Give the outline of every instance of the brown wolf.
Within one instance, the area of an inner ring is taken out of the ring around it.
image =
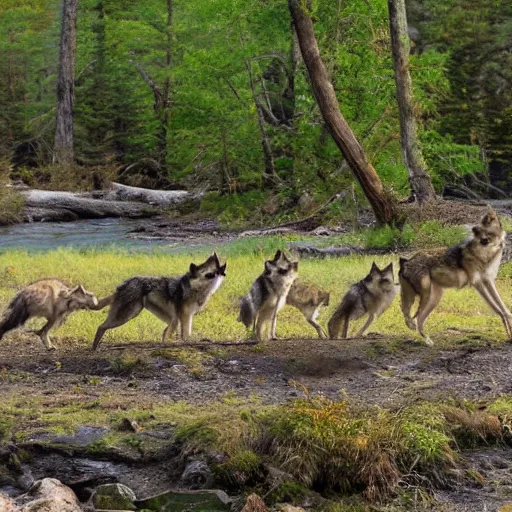
[[[167,324],[162,335],[162,343],[177,329],[178,323],[181,324],[181,337],[184,341],[191,336],[193,316],[204,308],[209,299],[220,286],[225,276],[226,264],[221,265],[217,255],[213,253],[206,261],[199,265],[191,264],[188,272],[180,277],[147,277],[141,276],[130,278],[119,285],[114,294],[99,301],[97,309],[101,309],[107,305],[111,305],[107,319],[100,325],[96,333],[93,344],[93,350],[97,349],[106,330],[121,326],[137,316],[145,308]]]
[[[321,307],[329,305],[330,293],[313,284],[297,279],[292,285],[286,299],[286,304],[294,307],[301,311],[308,323],[315,328],[320,338],[326,338],[327,336],[324,330],[316,321]],[[275,338],[275,332],[273,332],[271,337]]]
[[[289,291],[298,274],[298,262],[290,260],[282,251],[278,250],[275,255],[273,260],[266,260],[264,266],[264,272],[256,279],[248,293],[240,300],[240,313],[238,319],[247,327],[252,326],[254,335],[258,341],[264,341],[269,339],[269,334],[274,335],[276,328],[278,311],[284,306]],[[270,321],[270,333],[265,327]]]
[[[49,329],[59,327],[66,319],[69,314],[79,309],[93,309],[97,306],[98,301],[94,294],[84,289],[82,285],[71,288],[58,279],[44,279],[30,284],[16,295],[9,304],[3,318],[0,322],[0,340],[5,333],[22,325],[29,319],[33,317],[47,318],[47,323],[39,330],[35,332],[41,339],[47,350],[55,349],[48,335]]]
[[[474,287],[489,306],[502,320],[508,336],[512,338],[512,315],[501,299],[495,284],[504,247],[505,233],[495,212],[490,208],[478,226],[472,227],[472,236],[465,241],[450,248],[418,253],[408,260],[401,257],[399,276],[401,287],[401,307],[407,326],[412,329],[416,329],[430,346],[432,342],[424,332],[425,321],[439,303],[445,288],[462,288],[468,285]],[[413,319],[411,315],[411,309],[418,295],[420,299],[418,309]]]
[[[362,337],[374,320],[380,316],[389,308],[398,292],[398,286],[394,284],[393,267],[392,263],[382,270],[374,263],[373,263],[369,274],[362,280],[351,286],[332,316],[328,323],[329,338],[334,339],[338,337],[341,329],[341,334],[342,338],[347,338],[348,332],[349,322],[360,318],[366,314],[369,314],[367,320],[363,326],[358,332],[355,337]]]

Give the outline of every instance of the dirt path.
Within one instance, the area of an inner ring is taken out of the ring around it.
[[[227,346],[202,342],[199,347],[186,347],[170,344],[165,348],[147,343],[131,344],[127,347],[105,344],[99,352],[93,352],[81,342],[59,340],[60,350],[48,353],[38,340],[26,335],[12,336],[0,345],[0,411],[3,397],[40,397],[49,405],[61,404],[67,406],[75,399],[78,387],[84,403],[107,396],[115,397],[115,407],[121,407],[129,415],[130,407],[144,401],[161,403],[188,402],[200,406],[225,397],[257,397],[265,404],[282,403],[302,395],[304,385],[311,394],[322,393],[333,398],[345,394],[355,402],[393,408],[428,400],[466,399],[487,401],[505,393],[512,393],[512,344],[488,342],[475,333],[448,331],[444,340],[433,349],[410,339],[393,340],[377,336],[359,340],[338,341],[324,340],[281,340],[263,345]],[[435,497],[447,506],[436,510],[463,512],[482,510],[493,512],[512,500],[512,450],[492,447],[465,454],[467,469],[481,475],[483,483],[466,479],[467,483],[453,489],[435,492]],[[139,493],[158,492],[169,486],[170,479],[179,477],[179,472],[174,475],[167,459],[154,465],[117,464],[53,453],[35,459],[31,466],[33,478],[52,475],[65,480],[76,476],[79,491],[85,476],[91,474],[94,482],[98,471],[107,482],[111,471],[121,481],[130,485]]]
[[[170,401],[179,400],[196,404],[221,398],[228,393],[240,396],[258,395],[264,404],[281,403],[302,393],[296,383],[303,385],[312,393],[321,393],[334,398],[345,392],[350,398],[361,403],[395,407],[417,401],[452,398],[486,399],[512,392],[512,344],[484,342],[476,333],[463,335],[454,331],[451,346],[430,348],[414,340],[391,340],[381,337],[345,341],[319,340],[279,340],[263,346],[226,346],[204,343],[199,348],[168,345],[169,351],[148,343],[132,344],[125,350],[106,344],[97,353],[78,343],[60,344],[59,351],[47,352],[38,340],[27,337],[21,340],[12,339],[0,345],[0,368],[5,372],[22,372],[24,378],[4,380],[0,393],[14,389],[20,393],[46,389],[56,391],[77,382],[83,383],[85,377],[96,376],[102,380],[102,393],[125,388],[128,382],[137,381],[137,393],[158,396]]]

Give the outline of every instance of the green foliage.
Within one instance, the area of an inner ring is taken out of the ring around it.
[[[326,131],[302,65],[295,69],[292,59],[292,34],[286,2],[276,0],[251,2],[230,0],[173,2],[171,25],[165,1],[133,2],[86,0],[79,2],[76,78],[75,141],[77,158],[87,172],[106,164],[122,170],[120,178],[132,184],[155,186],[174,184],[208,187],[219,192],[206,197],[203,210],[220,215],[224,223],[262,222],[266,215],[277,216],[284,210],[291,210],[304,190],[312,193],[318,203],[353,183],[347,167],[341,164],[339,151]],[[426,16],[417,22],[429,44],[426,51],[418,52],[411,59],[415,104],[425,156],[437,189],[469,173],[486,173],[479,146],[490,149],[493,159],[506,162],[510,151],[510,92],[506,42],[510,33],[509,8],[502,2],[492,6],[474,4],[475,22],[455,0],[442,6],[442,15]],[[408,177],[402,158],[388,31],[386,0],[347,2],[313,2],[315,29],[323,58],[332,77],[342,111],[387,187],[398,194],[408,194]],[[34,174],[25,168],[49,163],[54,127],[55,89],[59,33],[60,3],[23,0],[0,5],[0,104],[0,153],[13,158],[18,176],[48,182],[46,169]],[[264,165],[257,105],[264,105],[264,132],[270,141],[278,181],[264,181]],[[480,58],[460,64],[466,50]],[[426,13],[438,6],[431,0],[425,5]],[[260,191],[262,187],[273,189],[272,198]],[[276,206],[263,209],[277,195]],[[477,43],[469,36],[482,32]],[[419,16],[411,4],[411,19]],[[251,90],[248,70],[254,79]]]

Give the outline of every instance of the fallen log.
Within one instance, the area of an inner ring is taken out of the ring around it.
[[[148,189],[129,186],[113,182],[108,190],[102,193],[102,198],[106,200],[115,201],[132,201],[145,203],[158,206],[169,206],[181,202],[185,199],[192,198],[196,196],[184,190],[174,190],[168,191]]]
[[[364,249],[352,246],[319,248],[310,246],[297,246],[299,245],[290,247],[290,251],[298,253],[301,258],[308,257],[324,258],[329,257],[343,257],[353,255],[375,255],[386,254],[391,251],[387,249]]]
[[[58,192],[32,189],[20,191],[27,208],[27,216],[35,211],[30,208],[44,209],[44,215],[49,216],[49,210],[65,210],[71,212],[80,219],[112,217],[121,217],[138,218],[151,216],[159,213],[157,209],[147,204],[134,202],[122,201],[112,201],[91,198],[89,193]]]

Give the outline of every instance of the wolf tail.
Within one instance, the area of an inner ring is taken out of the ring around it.
[[[0,340],[5,333],[22,325],[26,322],[30,315],[28,309],[26,299],[22,294],[17,294],[8,306],[8,307],[4,317],[0,322]]]
[[[254,319],[256,314],[255,309],[250,298],[251,297],[246,296],[240,299],[240,310],[238,320],[244,324],[246,328],[253,325]]]
[[[100,310],[113,303],[115,297],[115,293],[111,295],[98,300],[98,304],[94,307],[90,307],[90,309],[95,310]]]

